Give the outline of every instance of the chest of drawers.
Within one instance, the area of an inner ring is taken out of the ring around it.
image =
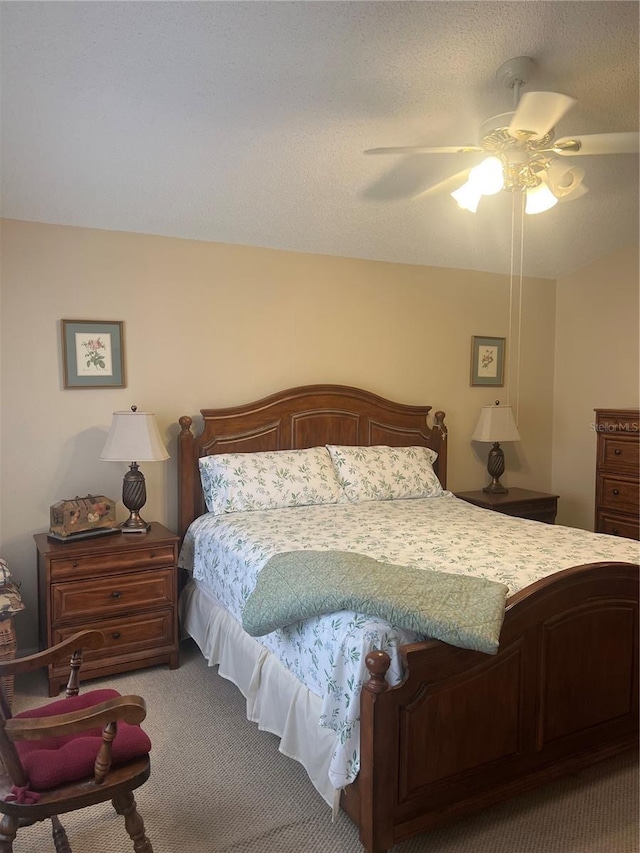
[[[639,515],[640,497],[640,419],[638,410],[620,409],[595,409],[597,435],[595,531],[635,539],[640,539]]]
[[[37,535],[40,644],[46,648],[82,630],[99,629],[106,639],[101,649],[85,653],[82,671],[83,679],[164,663],[175,669],[178,665],[177,564],[178,537],[156,522],[147,533],[120,534],[70,543],[51,542],[45,534]],[[56,695],[68,679],[68,666],[63,662],[49,667],[49,695]]]

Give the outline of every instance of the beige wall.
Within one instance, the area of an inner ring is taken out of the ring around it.
[[[556,346],[553,434],[553,489],[561,495],[558,518],[561,523],[593,530],[594,520],[596,434],[593,429],[595,408],[638,407],[640,396],[639,361],[639,281],[638,246],[631,246],[595,262],[573,274],[559,279],[557,285]]]
[[[21,648],[35,645],[37,620],[34,533],[48,529],[50,505],[60,499],[96,492],[119,498],[126,465],[98,462],[113,411],[134,405],[155,412],[172,457],[168,462],[142,465],[149,491],[143,516],[176,527],[176,438],[178,416],[197,413],[200,408],[245,402],[293,385],[317,382],[352,384],[403,402],[444,408],[450,429],[449,486],[456,491],[484,486],[487,445],[472,447],[469,440],[481,406],[505,395],[505,390],[469,387],[470,340],[472,335],[508,336],[509,278],[490,274],[364,261],[77,228],[5,221],[2,230],[2,412],[0,549],[22,583],[28,610],[16,619]],[[525,280],[521,359],[520,444],[505,447],[508,469],[503,482],[549,490],[551,482],[553,346],[539,343],[553,337],[556,284],[545,280]],[[124,320],[128,385],[122,390],[62,390],[60,319]]]

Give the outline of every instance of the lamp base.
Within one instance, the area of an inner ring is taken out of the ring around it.
[[[123,533],[145,533],[150,529],[150,525],[141,518],[139,512],[146,502],[146,490],[145,479],[136,462],[132,462],[129,471],[124,475],[122,497],[123,503],[130,513],[129,518],[119,526]]]
[[[494,442],[493,446],[488,455],[487,470],[492,479],[491,483],[483,488],[483,492],[491,494],[507,494],[508,490],[500,482],[500,476],[504,473],[505,467],[504,454],[499,442]]]
[[[138,512],[132,511],[128,519],[120,524],[119,527],[122,533],[145,533],[149,530],[151,525],[141,518]]]
[[[509,490],[502,485],[499,480],[494,481],[482,489],[483,492],[491,494],[508,494]]]

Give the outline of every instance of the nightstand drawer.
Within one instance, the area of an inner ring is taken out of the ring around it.
[[[613,470],[628,471],[637,475],[640,463],[640,445],[637,438],[613,435],[602,437],[599,447],[599,453],[598,466]]]
[[[84,652],[83,659],[88,662],[114,655],[122,655],[146,649],[153,649],[173,643],[173,612],[170,608],[133,616],[119,617],[107,620],[87,621],[81,624],[76,624],[53,630],[53,645],[82,630],[98,630],[103,633],[105,640],[104,645],[98,650]],[[68,672],[68,665],[62,668]]]
[[[483,490],[455,493],[458,498],[479,507],[506,515],[552,524],[554,523],[557,512],[558,495],[514,487],[503,493],[488,493]]]
[[[523,518],[553,524],[557,511],[557,499],[553,498],[554,499],[527,502],[523,502],[522,504],[496,510],[509,516]]]
[[[124,551],[112,551],[108,553],[73,557],[51,560],[51,580],[56,581],[78,577],[84,577],[102,572],[115,573],[125,573],[137,568],[150,568],[156,566],[169,566],[174,564],[174,547],[165,545],[154,547]]]
[[[171,605],[173,600],[174,569],[169,568],[152,571],[144,571],[131,574],[80,581],[51,584],[51,595],[52,619],[55,622],[85,619],[99,613],[106,617],[122,613]]]
[[[597,486],[598,502],[601,507],[613,509],[625,509],[631,512],[637,512],[640,498],[640,488],[637,480],[619,478],[600,473],[597,479]]]
[[[636,540],[640,540],[640,527],[637,518],[634,520],[627,516],[618,515],[604,511],[599,509],[597,513],[596,532],[628,538]]]

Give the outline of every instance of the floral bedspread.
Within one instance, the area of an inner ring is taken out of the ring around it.
[[[179,562],[241,622],[243,609],[262,567],[276,553],[298,550],[340,550],[361,553],[385,562],[487,578],[507,584],[511,594],[545,576],[562,569],[586,563],[610,560],[638,563],[640,555],[638,542],[510,517],[475,507],[446,492],[443,496],[418,499],[298,507],[219,515],[207,514],[194,521],[185,538]],[[359,769],[359,696],[367,674],[364,658],[372,648],[385,650],[392,659],[387,681],[396,685],[402,678],[398,647],[423,638],[411,632],[398,629],[373,616],[344,611],[299,622],[259,638],[295,676],[323,700],[320,724],[336,732],[336,748],[330,768],[330,780],[336,789],[354,781]]]

